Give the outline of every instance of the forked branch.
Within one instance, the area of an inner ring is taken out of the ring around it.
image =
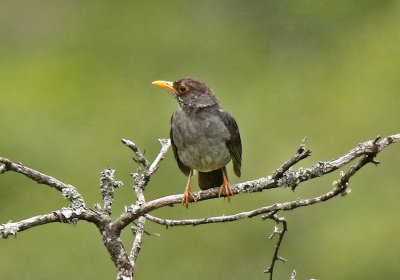
[[[285,233],[287,229],[287,223],[285,219],[277,215],[279,211],[286,211],[323,202],[342,194],[347,194],[349,181],[360,169],[368,163],[379,164],[375,159],[376,155],[389,145],[400,140],[400,133],[383,138],[379,141],[380,137],[361,143],[343,155],[332,160],[321,161],[307,168],[301,167],[294,171],[293,166],[305,158],[311,156],[311,151],[306,149],[304,140],[293,156],[279,167],[269,176],[231,186],[234,194],[252,193],[279,187],[289,187],[294,190],[301,183],[324,175],[332,172],[356,159],[359,159],[345,173],[341,172],[339,177],[334,183],[333,189],[316,197],[276,203],[227,216],[221,216],[179,220],[161,218],[150,215],[150,211],[171,205],[181,203],[183,194],[177,194],[146,201],[144,191],[150,180],[170,146],[170,139],[160,139],[161,149],[159,153],[151,163],[131,140],[122,140],[124,144],[132,150],[135,155],[134,159],[139,165],[136,171],[131,174],[134,180],[133,189],[137,197],[136,203],[126,207],[126,211],[112,222],[110,218],[115,189],[121,186],[122,182],[114,180],[115,171],[111,169],[104,170],[101,175],[101,190],[103,198],[103,208],[97,203],[94,210],[86,207],[83,198],[73,186],[62,182],[52,177],[18,163],[0,157],[0,175],[10,171],[22,174],[39,183],[47,185],[61,192],[64,197],[70,201],[71,205],[44,215],[40,215],[16,222],[10,222],[0,225],[0,238],[6,238],[19,232],[33,227],[54,222],[73,223],[82,220],[92,223],[98,228],[103,238],[104,243],[115,265],[117,272],[117,279],[132,279],[137,258],[142,245],[146,219],[168,227],[176,226],[197,225],[213,223],[229,222],[265,214],[262,219],[271,219],[282,225],[282,229],[275,228],[274,235],[278,235],[278,239],[270,266],[266,270],[272,280],[274,268],[278,260],[284,260],[278,254]],[[128,253],[120,238],[121,230],[138,220],[132,228],[135,238],[131,249]],[[199,202],[204,200],[218,198],[219,187],[194,193]],[[295,270],[290,278],[294,279],[296,275]]]

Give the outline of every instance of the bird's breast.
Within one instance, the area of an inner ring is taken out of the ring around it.
[[[189,167],[203,172],[207,172],[221,168],[227,164],[231,158],[226,142],[230,136],[229,132],[222,121],[218,116],[211,113],[198,114],[194,115],[188,115],[182,111],[177,111],[173,116],[171,125],[173,139],[177,149],[177,153],[180,160],[183,164]]]

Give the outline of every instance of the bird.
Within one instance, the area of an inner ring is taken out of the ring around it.
[[[239,178],[241,174],[242,150],[241,139],[237,122],[231,114],[221,108],[218,100],[211,89],[203,82],[195,78],[190,77],[186,77],[173,82],[158,80],[151,83],[172,92],[179,105],[177,109],[171,118],[170,138],[174,156],[179,168],[188,178],[187,184],[182,199],[182,203],[187,209],[191,198],[195,203],[197,200],[191,189],[191,182],[196,170],[198,171],[198,182],[200,189],[205,190],[210,188],[219,187],[219,197],[224,194],[230,202],[230,196],[234,195],[229,183],[226,166],[232,159],[234,172]]]

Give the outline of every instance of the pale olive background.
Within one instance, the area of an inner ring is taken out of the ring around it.
[[[307,144],[314,155],[297,166],[308,166],[320,160],[333,159],[366,140],[399,132],[400,112],[400,2],[352,0],[188,1],[2,1],[0,6],[0,155],[25,164],[77,187],[90,207],[101,200],[99,192],[99,174],[106,167],[117,169],[116,177],[126,184],[115,193],[114,218],[135,201],[130,174],[138,166],[131,160],[132,154],[120,141],[121,137],[131,139],[143,148],[152,160],[160,148],[156,138],[168,138],[170,117],[177,106],[172,95],[150,84],[155,79],[173,80],[186,76],[200,77],[211,86],[225,108],[235,116],[240,128],[244,148],[242,178],[236,178],[229,165],[230,178],[233,183],[268,175],[295,152],[302,138],[308,136]],[[276,279],[288,279],[293,268],[298,271],[298,279],[395,279],[400,277],[399,170],[400,144],[395,144],[379,155],[380,166],[366,166],[351,181],[352,194],[325,203],[280,214],[287,218],[289,228],[280,253],[289,262],[276,264]],[[146,231],[161,233],[161,237],[145,236],[135,272],[138,279],[266,279],[263,271],[270,263],[275,242],[268,239],[275,223],[264,222],[258,217],[233,223],[167,229],[147,221]],[[0,279],[115,279],[115,270],[96,227],[84,221],[76,225],[54,224],[37,227],[0,242]],[[289,189],[272,190],[256,194],[235,196],[229,204],[222,199],[202,202],[187,209],[179,205],[153,212],[160,217],[184,218],[237,213],[277,202],[315,196],[332,189],[332,182],[339,177],[337,173],[301,185],[294,193]],[[9,172],[0,176],[0,222],[15,221],[69,205],[56,190]],[[169,152],[146,190],[147,200],[184,191],[186,180]],[[132,234],[129,229],[122,234],[128,248],[132,242]]]

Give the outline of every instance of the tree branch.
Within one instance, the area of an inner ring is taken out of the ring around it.
[[[144,227],[146,221],[146,217],[145,216],[141,216],[138,218],[138,222],[136,226],[132,229],[135,236],[131,251],[129,255],[129,259],[133,268],[133,274],[134,272],[137,258],[141,249],[142,241],[143,241]]]
[[[32,217],[16,222],[9,222],[5,224],[0,225],[0,238],[6,238],[11,235],[15,235],[19,232],[29,229],[33,227],[42,225],[50,223],[58,222],[74,224],[80,220],[84,220],[95,224],[99,224],[100,220],[100,216],[95,211],[87,209],[79,209],[82,211],[69,207],[67,208],[63,208],[60,210],[56,210],[51,213],[36,216]]]
[[[298,199],[288,202],[276,203],[272,205],[265,206],[249,211],[225,216],[209,217],[197,219],[171,220],[167,219],[163,219],[146,214],[146,217],[150,220],[156,223],[167,226],[177,226],[196,225],[214,223],[221,223],[239,220],[239,219],[250,218],[267,213],[276,213],[282,210],[286,211],[295,209],[301,207],[308,206],[328,200],[344,192],[348,186],[348,182],[351,176],[352,176],[364,165],[373,160],[373,156],[364,156],[361,160],[352,166],[347,173],[341,176],[340,180],[334,182],[334,188],[330,191],[319,196],[309,199]],[[268,215],[262,219],[270,218],[272,216]]]
[[[137,158],[133,158],[134,161],[138,163],[144,165],[142,166],[147,167],[149,164],[148,160],[146,158],[139,148],[138,148],[136,144],[129,140],[124,139],[120,140],[136,154]]]
[[[138,168],[136,173],[132,173],[132,178],[133,176],[135,182],[134,189],[137,199],[135,206],[140,208],[145,203],[144,190],[149,181],[151,177],[157,169],[162,159],[163,159],[171,144],[170,139],[158,139],[161,145],[161,149],[159,153],[151,164],[145,159],[143,155],[137,147],[132,142],[128,140],[122,139],[122,142],[134,151],[140,160],[145,169]],[[132,267],[132,275],[134,275],[135,264],[140,251],[143,240],[144,228],[146,220],[146,217],[143,215],[138,217],[138,221],[137,226],[133,227],[133,231],[135,238],[129,255],[129,259]],[[134,158],[135,162],[139,162],[138,160]]]
[[[166,153],[171,145],[171,143],[170,139],[158,139],[162,147],[159,153],[153,162],[148,169],[148,174],[146,175],[150,177],[157,169],[162,159],[163,160]]]
[[[264,272],[265,273],[269,273],[270,275],[270,280],[274,279],[273,278],[274,266],[275,268],[276,261],[280,260],[284,262],[288,261],[287,260],[283,258],[278,256],[278,251],[279,251],[282,240],[287,230],[287,223],[285,218],[279,218],[277,215],[273,214],[275,215],[270,215],[269,219],[273,219],[276,223],[282,223],[282,226],[283,225],[281,230],[280,231],[278,227],[274,226],[274,232],[268,237],[271,239],[276,235],[278,235],[278,240],[275,249],[271,264]]]
[[[259,215],[266,214],[262,219],[272,219],[283,225],[282,230],[274,230],[279,237],[275,250],[271,265],[266,271],[272,276],[276,260],[281,259],[278,255],[278,251],[287,228],[287,221],[275,215],[280,211],[285,211],[326,201],[340,194],[345,195],[349,192],[348,186],[350,178],[356,174],[362,167],[369,163],[379,164],[375,159],[378,153],[391,144],[400,140],[400,134],[395,134],[379,141],[380,137],[359,144],[354,148],[338,158],[328,161],[321,161],[307,168],[291,169],[294,165],[312,154],[310,150],[306,150],[304,140],[293,156],[270,175],[262,178],[233,185],[232,189],[235,194],[258,192],[268,189],[283,187],[290,187],[294,189],[302,182],[330,173],[358,158],[358,161],[351,166],[346,173],[340,171],[340,178],[334,182],[333,189],[316,197],[277,203],[231,215],[180,220],[158,218],[149,214],[153,210],[182,202],[182,194],[171,195],[146,202],[144,194],[145,188],[164,157],[170,145],[170,139],[160,139],[161,149],[154,161],[150,164],[138,147],[132,142],[128,140],[122,140],[136,155],[135,161],[141,165],[132,176],[135,182],[134,188],[137,198],[136,203],[129,206],[113,223],[110,218],[115,189],[123,184],[114,179],[114,170],[110,169],[104,170],[101,175],[101,190],[103,197],[103,211],[97,206],[98,211],[86,208],[83,198],[72,185],[66,184],[52,177],[18,163],[14,163],[5,158],[0,158],[0,174],[12,171],[22,174],[41,184],[45,184],[58,190],[72,203],[70,207],[60,209],[48,214],[40,215],[16,222],[9,222],[0,226],[0,238],[6,238],[19,232],[33,227],[53,222],[74,223],[82,219],[96,225],[102,235],[104,244],[109,252],[117,270],[117,279],[132,279],[137,258],[139,254],[142,244],[146,219],[165,226],[175,226],[196,225],[234,221]],[[136,220],[139,220],[133,228],[135,236],[132,248],[128,254],[120,238],[121,230]],[[204,200],[218,198],[219,187],[194,193],[199,202]],[[292,278],[296,277],[294,272]]]
[[[306,150],[305,147],[305,143],[306,139],[305,137],[297,150],[297,151],[295,155],[282,165],[282,166],[275,170],[271,176],[272,179],[277,179],[281,178],[286,171],[294,165],[303,159],[304,159],[312,155],[312,151],[310,150]]]
[[[274,171],[272,175],[255,180],[241,183],[231,186],[234,194],[258,192],[268,189],[283,187],[290,187],[294,189],[302,182],[319,177],[332,172],[359,157],[363,155],[377,154],[389,145],[400,140],[400,134],[396,134],[383,139],[378,143],[375,139],[361,143],[351,150],[338,158],[328,161],[321,161],[308,168],[300,168],[295,172],[289,167],[306,157],[296,155],[289,160],[276,170]],[[114,223],[121,229],[143,214],[146,214],[155,209],[181,203],[183,194],[176,194],[167,196],[149,201],[143,204],[140,208],[133,206],[129,207]],[[288,210],[326,200],[338,194],[333,191],[318,197],[304,200],[300,199],[292,202],[280,203],[270,206],[266,206],[251,211],[249,215],[253,216],[277,210]],[[198,202],[219,197],[219,187],[193,193],[198,201]],[[308,154],[312,151],[303,150],[301,154],[305,153]],[[285,168],[288,168],[286,172],[282,173]],[[274,180],[272,176],[277,176]]]
[[[0,238],[7,238],[11,235],[16,235],[18,232],[26,230],[33,227],[45,224],[56,222],[61,222],[61,218],[62,214],[61,215],[60,210],[47,214],[35,216],[18,222],[9,222],[5,224],[0,225]]]
[[[4,164],[3,168],[0,168],[2,171],[0,174],[6,171],[13,171],[24,175],[35,181],[40,184],[44,184],[54,188],[61,192],[65,198],[69,200],[74,208],[85,207],[85,203],[82,197],[78,192],[72,185],[66,184],[52,177],[30,168],[26,167],[21,163],[15,163],[5,158],[0,157],[0,162]]]

